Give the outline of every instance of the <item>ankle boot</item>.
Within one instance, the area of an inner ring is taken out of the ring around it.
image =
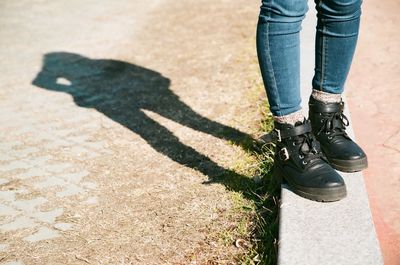
[[[274,175],[280,179],[285,179],[293,192],[301,196],[312,200],[321,201],[336,201],[346,197],[346,187],[343,179],[328,163],[322,152],[318,143],[312,133],[311,125],[310,121],[305,119],[303,122],[299,122],[294,126],[287,124],[283,124],[275,122],[275,134],[277,139],[274,163]]]
[[[345,172],[355,172],[364,169],[368,166],[367,157],[363,151],[346,133],[345,129],[349,124],[347,117],[343,114],[344,106],[343,100],[339,103],[324,103],[317,100],[311,96],[309,103],[309,116],[314,134],[320,143],[322,150],[333,168]]]

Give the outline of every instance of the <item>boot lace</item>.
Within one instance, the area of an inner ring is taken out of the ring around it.
[[[346,127],[349,126],[349,121],[347,117],[342,113],[344,112],[337,112],[335,113],[331,113],[324,115],[326,117],[321,120],[323,124],[317,134],[318,135],[324,132],[327,134],[329,134],[328,139],[332,139],[337,136],[342,136],[348,138],[349,138],[346,132],[345,131]]]
[[[295,144],[299,146],[299,155],[302,160],[302,163],[305,165],[313,161],[314,160],[324,158],[324,157],[320,149],[319,143],[318,142],[313,135],[309,132],[302,135],[297,135],[294,139]]]

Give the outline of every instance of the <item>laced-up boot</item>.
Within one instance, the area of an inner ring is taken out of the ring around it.
[[[303,197],[317,201],[323,201],[327,202],[340,200],[346,196],[346,187],[343,179],[328,163],[321,150],[319,144],[313,135],[310,121],[305,119],[303,122],[297,122],[295,126],[288,124],[284,124],[275,122],[275,138],[277,138],[274,165],[274,173],[277,178],[286,180],[293,192]]]
[[[315,99],[311,95],[309,103],[309,118],[311,121],[313,131],[315,136],[320,143],[322,150],[333,168],[345,172],[355,172],[364,169],[368,166],[367,157],[363,150],[348,136],[345,130],[349,123],[347,117],[343,114],[344,106],[344,102],[336,103],[324,103]]]

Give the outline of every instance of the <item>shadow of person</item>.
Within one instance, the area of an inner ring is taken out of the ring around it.
[[[143,110],[149,110],[174,121],[194,129],[234,143],[246,149],[250,148],[252,140],[250,136],[238,130],[208,119],[195,112],[170,90],[170,80],[157,72],[125,62],[106,59],[92,59],[76,54],[64,52],[53,52],[45,55],[42,68],[32,83],[36,86],[49,90],[64,92],[71,94],[77,106],[95,109],[139,135],[157,151],[167,156],[178,163],[197,170],[209,177],[207,183],[218,182],[233,190],[240,191],[247,190],[253,183],[250,178],[236,173],[234,171],[223,168],[206,156],[198,152],[194,148],[185,145],[169,130],[147,116]]]

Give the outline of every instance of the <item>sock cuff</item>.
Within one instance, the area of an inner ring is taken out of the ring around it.
[[[312,97],[315,99],[324,103],[340,103],[342,99],[341,94],[335,94],[318,90],[314,89],[312,91]]]
[[[302,122],[303,122],[305,118],[303,114],[302,109],[299,110],[293,113],[287,114],[289,115],[279,116],[273,116],[274,121],[275,121],[279,123],[284,123],[288,124],[295,125],[295,123],[299,121]]]

